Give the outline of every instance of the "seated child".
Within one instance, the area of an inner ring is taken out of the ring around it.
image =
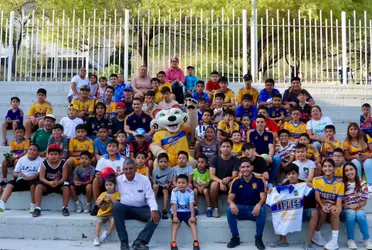
[[[251,125],[250,127],[251,121],[249,115],[243,115],[241,119],[241,124],[239,128],[239,131],[241,135],[241,140],[244,142],[248,141],[247,140],[247,135],[249,130],[251,130]]]
[[[243,143],[241,139],[241,135],[239,131],[240,130],[234,130],[232,133],[231,139],[233,143],[233,147],[231,153],[232,155],[237,157],[240,158],[243,156],[242,148],[244,143]]]
[[[239,130],[239,127],[238,123],[235,122],[235,114],[233,110],[226,110],[224,113],[224,119],[219,122],[217,128],[217,139],[221,140],[221,141],[232,136],[232,132],[236,130],[240,131]]]
[[[185,76],[185,92],[186,96],[187,94],[191,95],[195,89],[196,85],[196,84],[198,81],[198,77],[195,76],[195,70],[193,66],[188,66],[187,69],[188,74],[189,75]]]
[[[200,124],[202,120],[202,116],[204,111],[207,110],[207,105],[208,105],[205,99],[204,98],[200,98],[198,101],[198,124]]]
[[[193,174],[193,170],[192,166],[187,164],[189,159],[189,156],[187,152],[183,151],[179,151],[177,161],[178,159],[178,165],[174,167],[173,166],[174,174],[173,180],[172,182],[175,187],[177,186],[177,176],[183,174],[187,176],[188,176],[188,187],[191,188],[194,186],[192,184],[193,180],[192,176]]]
[[[90,86],[86,85],[84,85],[80,87],[80,95],[78,96],[74,96],[72,101],[71,104],[75,106],[77,109],[77,117],[84,120],[93,114],[95,101],[90,95]]]
[[[99,78],[99,87],[96,93],[95,99],[98,100],[102,99],[103,96],[107,86],[107,78],[103,76]]]
[[[116,135],[117,132],[123,128],[124,128],[124,121],[126,117],[125,114],[126,106],[124,102],[117,102],[116,105],[116,117],[115,117],[111,120],[112,126],[112,134],[115,135]]]
[[[8,142],[6,136],[6,130],[10,130],[11,129],[15,132],[16,126],[17,128],[19,124],[23,124],[23,114],[24,116],[23,110],[19,108],[20,103],[20,99],[17,97],[12,97],[10,103],[12,107],[7,113],[5,117],[5,120],[2,125],[2,136],[3,141],[2,145],[4,146],[8,146]]]
[[[119,152],[120,156],[124,158],[124,159],[129,158],[130,158],[130,146],[131,145],[127,144],[127,134],[122,130],[120,130],[117,134],[116,139],[119,145],[118,150],[118,154]]]
[[[75,201],[76,207],[76,213],[80,213],[84,210],[84,213],[90,213],[91,200],[93,195],[92,188],[92,184],[95,174],[95,168],[91,165],[92,155],[89,151],[82,151],[80,157],[80,164],[74,171],[73,181],[70,187],[71,198]],[[81,202],[77,199],[80,194],[86,195],[87,201],[83,210]]]
[[[112,100],[115,91],[114,87],[110,86],[107,86],[105,92],[104,99],[98,100],[96,101],[102,102],[106,107],[106,113],[105,118],[106,118],[110,119],[115,117],[116,115],[116,102]]]
[[[313,161],[309,160],[306,156],[306,145],[302,144],[303,143],[298,143],[295,148],[295,161],[292,162],[297,165],[299,168],[299,179],[308,183],[311,183],[314,177],[316,166]]]
[[[153,111],[157,109],[158,107],[159,106],[155,103],[155,99],[156,95],[154,91],[148,91],[145,95],[145,100],[142,106],[142,111],[143,111],[152,115]]]
[[[60,122],[60,123],[63,127],[63,132],[67,139],[69,139],[75,136],[76,134],[76,126],[80,124],[84,124],[84,122],[81,118],[77,117],[78,108],[76,104],[70,104],[68,108],[67,117],[63,117]]]
[[[298,101],[298,107],[301,111],[301,114],[300,121],[306,124],[311,118],[311,108],[312,108],[306,101],[308,96],[307,95],[307,91],[303,89],[302,91],[301,89],[297,97]]]
[[[209,125],[206,129],[205,134],[205,139],[201,140],[197,145],[195,148],[195,158],[198,158],[199,155],[203,154],[207,156],[210,161],[214,155],[218,155],[220,146],[218,141],[216,137],[216,131],[214,127]]]
[[[307,133],[303,133],[302,135],[301,133],[298,143],[300,143],[306,145],[307,149],[306,154],[306,158],[312,161],[316,164],[315,176],[319,176],[322,175],[321,172],[321,160],[320,155],[316,147],[311,144],[310,143],[310,138],[308,134]]]
[[[203,113],[201,122],[195,129],[195,137],[197,141],[197,143],[201,141],[203,139],[205,139],[205,133],[206,129],[208,126],[212,126],[211,120],[212,116],[212,111],[210,110],[205,110]]]
[[[55,124],[56,119],[53,114],[49,114],[44,117],[44,126],[43,128],[39,128],[34,134],[32,138],[31,143],[36,143],[39,147],[40,156],[45,157],[45,156],[47,149],[49,139],[52,134],[52,129]]]
[[[253,104],[252,100],[252,96],[249,94],[245,94],[242,98],[242,104],[237,107],[236,112],[236,121],[239,122],[241,121],[242,117],[248,115],[250,119],[252,121],[256,119],[257,115],[257,107]]]
[[[337,179],[342,180],[343,180],[343,170],[345,161],[344,156],[344,152],[342,148],[335,148],[333,151],[332,159],[334,160],[335,164],[335,169],[334,174]]]
[[[288,120],[288,113],[286,109],[282,107],[282,98],[281,94],[273,94],[272,97],[272,108],[271,106],[268,110],[269,118],[270,118],[277,123],[278,127],[283,127],[284,122]]]
[[[222,76],[218,81],[220,86],[220,89],[215,92],[213,97],[213,101],[214,101],[217,93],[223,93],[225,96],[223,106],[224,106],[228,109],[236,110],[235,102],[235,98],[233,90],[229,89],[228,86],[228,80],[226,77]]]
[[[53,127],[52,131],[52,135],[49,137],[48,146],[52,145],[53,144],[59,145],[62,149],[62,153],[61,158],[62,159],[66,160],[68,157],[68,140],[64,134],[63,133],[64,129],[62,125],[60,124],[55,124]]]
[[[159,71],[156,76],[158,78],[159,82],[159,90],[160,90],[164,87],[168,87],[170,90],[172,99],[175,100],[175,96],[172,92],[172,84],[170,82],[166,82],[166,73],[163,71]]]
[[[163,96],[163,101],[161,101],[158,105],[159,108],[162,109],[167,109],[172,108],[172,106],[179,103],[173,99],[171,95],[172,95],[170,88],[169,88],[165,86],[161,90],[161,92]]]
[[[151,81],[152,90],[154,93],[154,102],[155,104],[159,104],[162,100],[163,102],[163,96],[161,92],[159,91],[161,90],[163,86],[160,89],[160,80],[157,78],[152,78]],[[171,89],[171,86],[167,86],[170,87]]]
[[[210,184],[211,182],[209,168],[209,161],[207,156],[202,154],[197,158],[197,166],[198,167],[193,170],[193,182],[194,188],[195,206],[195,210],[198,210],[198,198],[199,194],[204,195],[206,204],[207,206],[207,217],[212,217],[212,212],[210,196]]]
[[[192,235],[194,240],[193,245],[193,250],[200,250],[199,246],[197,229],[196,224],[196,217],[197,213],[193,206],[195,206],[194,193],[191,188],[188,187],[188,176],[184,174],[180,174],[176,179],[176,187],[172,191],[171,198],[172,210],[171,208],[172,216],[172,229],[171,250],[178,250],[176,240],[178,229],[183,221],[191,228]]]
[[[149,178],[150,178],[150,175],[148,166],[146,166],[146,153],[142,152],[144,151],[140,151],[136,153],[135,157],[135,161],[136,165],[137,173],[141,174]]]
[[[265,82],[265,88],[260,91],[258,99],[258,105],[261,106],[267,106],[272,104],[272,99],[273,95],[278,94],[280,94],[279,90],[274,88],[275,84],[274,80],[270,78],[267,78]]]
[[[213,98],[214,95],[216,91],[220,89],[219,80],[219,72],[215,71],[212,71],[211,74],[210,81],[209,79],[206,85],[206,93],[208,94],[209,100],[210,102],[214,101]]]
[[[325,135],[324,140],[322,144],[321,152],[320,152],[322,157],[328,158],[332,157],[333,153],[335,148],[342,148],[343,144],[340,140],[337,140],[335,139],[336,129],[334,125],[326,125],[325,128]]]
[[[193,98],[197,101],[198,101],[202,98],[207,102],[205,103],[209,103],[209,98],[207,93],[205,92],[204,91],[205,86],[204,81],[200,80],[196,82],[196,91],[192,92],[191,94]]]
[[[169,159],[167,154],[166,153],[162,153],[157,157],[158,159],[158,168],[153,169],[152,179],[153,189],[156,197],[162,194],[163,194],[163,202],[162,219],[168,219],[168,215],[169,193],[170,192],[172,188],[173,172],[173,168],[169,167],[168,162],[169,164]]]
[[[137,128],[135,132],[135,140],[133,140],[130,144],[130,156],[133,160],[134,159],[136,154],[140,152],[143,152],[145,156],[145,164],[152,169],[153,165],[152,154],[150,150],[150,142],[149,142],[145,139],[146,131],[142,128]]]
[[[284,168],[291,163],[294,159],[295,151],[295,147],[296,145],[289,140],[290,133],[287,130],[283,129],[278,132],[279,142],[279,143],[275,145],[275,149],[274,154],[281,158],[281,167]]]
[[[68,170],[65,165],[65,161],[61,159],[61,154],[62,150],[60,146],[53,144],[48,147],[47,152],[47,159],[43,161],[40,167],[39,177],[39,181],[35,191],[35,203],[36,207],[32,216],[35,217],[39,217],[41,214],[41,206],[42,196],[52,193],[60,193],[63,197],[62,216],[69,216],[68,203],[70,195],[70,191],[68,179]]]
[[[364,103],[362,106],[362,114],[360,117],[360,127],[361,131],[363,134],[367,134],[370,136],[372,136],[372,120],[371,111],[371,107],[369,103]]]
[[[103,155],[107,154],[107,145],[110,140],[112,140],[112,138],[108,136],[108,128],[104,126],[100,126],[102,127],[99,127],[97,137],[98,138],[94,139],[94,151],[95,157],[96,159],[100,159]]]
[[[102,192],[96,201],[96,205],[100,207],[97,214],[96,230],[96,234],[94,240],[94,246],[98,246],[102,243],[108,238],[115,228],[115,224],[113,216],[113,205],[120,200],[120,192],[115,191],[116,185],[116,176],[110,176],[104,181],[104,185],[106,192]],[[102,225],[107,222],[111,223],[108,231],[104,230],[100,236]]]
[[[252,86],[252,75],[249,73],[248,73],[243,76],[244,84],[245,82],[245,87],[240,89],[239,88],[237,99],[238,104],[243,104],[243,96],[247,94],[250,94],[252,97],[252,102],[253,106],[255,106],[257,105],[258,97],[258,91],[254,88]]]
[[[8,173],[8,168],[17,165],[18,160],[26,154],[30,144],[30,141],[26,139],[25,134],[25,128],[21,125],[15,129],[15,139],[10,142],[10,152],[8,155],[8,157],[4,157],[4,159],[2,162],[2,176],[3,180],[0,184],[0,186],[5,186],[8,181],[7,179]]]
[[[289,131],[290,133],[290,140],[293,142],[297,143],[301,134],[306,133],[306,124],[300,121],[301,114],[301,110],[299,108],[295,107],[296,108],[291,108],[291,120],[285,122],[283,128]]]
[[[213,106],[213,113],[212,120],[213,124],[217,124],[223,119],[224,115],[223,104],[225,97],[226,96],[222,93],[217,93],[214,97]]]

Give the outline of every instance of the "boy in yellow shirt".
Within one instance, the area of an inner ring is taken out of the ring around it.
[[[105,104],[106,108],[106,115],[105,117],[110,119],[116,117],[116,103],[112,100],[115,90],[112,86],[107,86],[105,92],[105,99],[101,100],[97,100],[97,102],[102,102]]]
[[[301,134],[306,133],[306,124],[300,121],[301,114],[301,110],[298,108],[296,107],[291,109],[291,120],[284,123],[284,129],[288,130],[290,133],[290,140],[293,142],[297,143]]]
[[[149,173],[149,169],[146,165],[146,161],[147,155],[145,152],[141,151],[139,151],[135,156],[135,160],[137,169],[137,173],[141,174],[149,178],[150,177]]]
[[[151,81],[152,90],[155,92],[155,104],[159,104],[163,99],[163,96],[159,88],[160,84],[160,82],[158,78],[152,78]]]
[[[252,97],[252,103],[255,107],[256,105],[258,100],[258,96],[259,94],[257,90],[258,89],[253,88],[252,85],[252,75],[249,73],[248,73],[244,75],[243,80],[244,78],[245,87],[240,89],[239,89],[236,101],[241,105],[242,105],[243,100],[243,96],[246,94],[250,94]]]
[[[39,128],[43,128],[44,126],[44,119],[47,114],[51,114],[53,113],[53,109],[52,105],[48,102],[46,100],[47,95],[47,91],[43,88],[41,88],[37,90],[37,102],[32,105],[29,110],[28,115],[25,126],[26,128],[26,138],[30,140],[31,140],[31,136],[32,132],[37,130]]]
[[[236,108],[235,102],[235,98],[233,90],[229,89],[228,86],[228,80],[226,77],[222,76],[219,80],[220,89],[214,92],[213,99],[213,103],[215,100],[216,94],[218,93],[222,93],[225,95],[224,102],[223,106],[225,106],[230,109],[235,110]]]
[[[94,100],[94,99],[90,97],[90,87],[87,85],[83,85],[80,89],[80,96],[75,96],[72,101],[71,103],[76,105],[78,108],[78,117],[84,120],[84,119],[88,118],[89,115],[93,114],[95,101]]]
[[[242,150],[243,144],[244,144],[241,140],[242,135],[241,137],[240,131],[236,130],[235,129],[232,133],[232,135],[231,139],[233,143],[232,154],[234,156],[241,158],[243,153]]]
[[[238,130],[239,132],[239,124],[235,122],[235,115],[234,111],[230,110],[226,110],[224,113],[224,119],[219,122],[217,128],[217,139],[221,140],[221,141],[232,136],[233,131]]]
[[[334,149],[337,148],[342,148],[343,145],[341,141],[335,139],[336,130],[334,125],[327,125],[325,128],[325,135],[324,140],[322,144],[321,151],[321,156],[324,157],[328,158],[332,157]]]

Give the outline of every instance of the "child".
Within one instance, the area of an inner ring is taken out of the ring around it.
[[[111,86],[107,86],[105,92],[105,94],[104,99],[101,100],[104,104],[106,107],[106,118],[114,118],[116,115],[116,102],[111,100],[114,95],[115,89]]]
[[[92,188],[92,184],[95,174],[95,168],[91,165],[92,155],[89,151],[82,151],[80,155],[80,164],[74,171],[73,183],[70,187],[71,198],[75,201],[76,207],[76,213],[80,213],[83,211],[81,202],[77,199],[79,194],[83,194],[87,196],[87,202],[84,208],[84,213],[90,213],[91,200],[93,195]]]
[[[181,173],[176,179],[176,188],[172,190],[171,198],[172,210],[171,208],[172,216],[172,235],[171,250],[176,250],[178,249],[176,241],[177,233],[181,223],[184,222],[191,228],[192,235],[194,240],[193,245],[193,250],[200,250],[199,246],[197,229],[196,224],[196,217],[197,213],[193,206],[195,206],[194,193],[191,188],[187,187],[188,179],[187,175]]]
[[[212,119],[213,123],[213,124],[217,124],[223,119],[224,115],[223,104],[225,97],[226,96],[222,93],[217,93],[214,98],[215,98],[214,101],[213,107],[214,106]]]
[[[335,148],[333,151],[332,159],[334,160],[335,164],[335,169],[334,173],[335,177],[339,179],[339,180],[343,180],[343,176],[344,160],[344,152],[342,148]]]
[[[53,144],[48,147],[47,152],[47,159],[41,164],[39,172],[39,182],[36,187],[35,194],[35,203],[36,207],[32,217],[39,217],[41,214],[41,204],[42,196],[51,193],[57,193],[62,194],[63,198],[63,202],[62,213],[63,216],[69,216],[68,203],[70,195],[70,191],[68,179],[68,170],[65,165],[65,161],[60,158],[62,150],[60,146]]]
[[[72,103],[72,104],[69,105],[68,110],[68,116],[61,119],[60,123],[63,127],[64,135],[69,139],[76,135],[76,126],[80,124],[83,124],[84,122],[81,118],[77,117],[78,111],[78,107],[77,105]]]
[[[104,126],[101,126],[98,131],[98,135],[96,139],[94,141],[94,151],[95,157],[97,160],[101,158],[103,155],[107,154],[107,145],[110,140],[112,140],[112,138],[108,136],[108,128]]]
[[[183,151],[179,151],[178,154],[178,165],[174,167],[173,166],[174,174],[173,180],[172,182],[175,187],[177,186],[177,176],[183,174],[187,176],[188,176],[188,187],[190,188],[194,187],[192,186],[193,178],[192,179],[193,171],[193,167],[192,169],[191,165],[187,165],[189,158],[189,156],[187,152]]]
[[[8,142],[6,136],[6,130],[10,130],[11,128],[15,134],[15,130],[18,125],[19,124],[23,124],[23,114],[24,116],[23,110],[19,108],[20,103],[20,99],[17,97],[12,97],[10,103],[12,107],[7,113],[5,117],[5,120],[2,125],[2,136],[3,141],[2,145],[4,146],[8,146]]]
[[[214,155],[218,155],[220,146],[219,142],[216,138],[216,131],[214,127],[212,126],[208,126],[205,131],[205,139],[201,140],[197,145],[195,148],[195,156],[196,160],[201,154],[203,154],[207,156],[210,161]]]
[[[142,128],[138,128],[135,132],[135,140],[133,140],[130,144],[130,156],[133,160],[139,152],[143,152],[145,156],[145,164],[147,164],[152,170],[153,165],[152,154],[150,150],[150,142],[146,141],[145,139],[146,131]]]
[[[238,130],[234,130],[232,133],[231,139],[233,143],[233,146],[231,154],[236,157],[241,158],[242,156],[242,147],[244,143],[241,140],[241,135],[239,131]]]
[[[124,102],[125,106],[126,106],[125,115],[128,115],[132,113],[133,111],[132,107],[133,99],[133,90],[132,86],[128,85],[130,86],[125,87],[124,90],[124,98],[120,101]]]
[[[338,249],[338,236],[340,217],[339,217],[342,210],[342,201],[344,194],[344,183],[338,180],[334,175],[334,168],[335,164],[332,159],[326,159],[323,163],[322,169],[324,173],[324,176],[314,178],[313,182],[313,186],[315,190],[315,196],[317,204],[317,209],[319,214],[319,218],[313,238],[317,238],[316,244],[320,246],[324,246],[325,249]],[[320,231],[323,225],[327,218],[329,218],[332,230],[332,237],[328,243],[324,239],[321,234]]]
[[[198,78],[195,75],[195,70],[193,66],[188,66],[187,69],[188,74],[185,78],[185,92],[186,96],[187,94],[191,95],[195,89],[196,83],[198,82]]]
[[[25,132],[25,128],[22,126],[20,126],[15,129],[15,139],[10,142],[10,153],[9,157],[5,157],[5,158],[2,162],[2,176],[3,180],[0,184],[1,186],[5,186],[8,181],[7,177],[8,175],[8,167],[12,167],[16,166],[17,163],[20,158],[25,155],[30,145],[30,141],[26,139],[25,135],[24,137]]]
[[[201,140],[205,138],[205,133],[206,129],[208,126],[212,126],[211,118],[212,116],[212,111],[210,110],[205,110],[203,113],[201,122],[195,129],[195,137],[197,141],[197,143],[201,141]],[[196,145],[195,146],[196,148]]]
[[[119,148],[118,149],[119,155],[125,159],[130,157],[130,146],[131,145],[127,144],[127,137],[126,133],[122,130],[120,130],[117,134],[116,138],[119,144]]]
[[[235,130],[239,130],[239,126],[238,123],[235,122],[235,115],[234,111],[230,110],[226,110],[224,113],[224,119],[219,122],[217,128],[217,139],[221,140],[221,141],[232,136],[232,132]]]
[[[95,103],[94,99],[90,97],[90,87],[87,85],[82,85],[80,89],[80,95],[78,96],[74,96],[74,97],[71,103],[73,106],[74,104],[77,109],[77,116],[82,119],[84,120],[93,113],[94,109],[94,103]]]
[[[202,97],[207,103],[209,103],[209,99],[208,94],[204,92],[205,85],[204,81],[200,80],[196,82],[196,91],[195,91],[191,94],[194,99],[199,102],[199,101]]]
[[[300,121],[301,114],[301,110],[297,107],[291,109],[291,120],[285,122],[283,128],[289,131],[290,133],[290,140],[293,142],[297,143],[301,134],[306,133],[306,124]]]
[[[240,122],[243,116],[248,115],[250,119],[252,121],[256,119],[257,115],[257,107],[253,104],[252,99],[252,95],[248,94],[244,94],[242,98],[242,104],[236,108],[236,121],[239,122]]]
[[[211,77],[209,81],[207,82],[206,87],[206,93],[208,94],[209,100],[210,102],[215,101],[212,99],[216,91],[220,89],[219,80],[219,73],[216,71],[212,71],[211,73]]]
[[[365,102],[362,106],[362,114],[360,117],[360,124],[361,132],[364,134],[368,134],[370,137],[372,134],[372,121],[371,112],[371,108],[370,104],[366,103]]]
[[[137,171],[137,173],[141,174],[149,178],[150,178],[150,174],[149,169],[146,165],[146,160],[147,154],[142,151],[138,151],[135,156],[135,160]]]
[[[268,110],[269,117],[278,124],[278,127],[282,127],[284,123],[287,119],[288,117],[288,113],[285,108],[282,107],[282,98],[281,94],[273,94],[272,97],[272,108],[271,106]]]
[[[61,124],[55,124],[52,129],[52,134],[49,138],[48,142],[48,146],[52,145],[53,144],[59,145],[62,149],[62,152],[61,159],[66,160],[68,157],[68,140],[65,135],[63,135],[64,128],[63,127]]]
[[[103,96],[107,86],[107,78],[103,76],[99,78],[99,86],[98,90],[96,94],[96,98],[94,99],[101,100]]]
[[[39,147],[40,152],[40,156],[44,157],[48,144],[49,139],[52,134],[52,129],[55,124],[56,119],[53,114],[49,114],[44,117],[44,126],[43,128],[39,128],[35,133],[30,143],[34,143],[38,145]]]
[[[298,143],[300,143],[306,145],[307,149],[306,154],[306,158],[312,161],[316,164],[317,169],[315,171],[315,176],[320,176],[321,174],[321,163],[320,165],[321,160],[320,155],[316,147],[311,144],[310,143],[310,138],[308,134],[307,133],[303,133],[302,135],[301,133]]]
[[[307,98],[307,94],[306,90],[303,89],[302,91],[301,89],[297,97],[298,101],[298,106],[301,111],[301,114],[300,121],[306,124],[310,119],[311,117],[311,109],[312,107],[306,102]]]
[[[169,87],[166,86],[161,89],[161,92],[163,96],[163,101],[160,102],[158,106],[161,109],[167,109],[172,108],[173,104],[174,105],[179,103],[173,99],[171,95],[171,91]]]
[[[159,89],[160,84],[160,80],[157,78],[152,78],[151,81],[152,91],[153,91],[155,95],[153,96],[155,97],[154,100],[155,104],[158,104],[163,100],[163,96],[161,92],[160,91],[160,87]]]
[[[205,99],[204,98],[200,98],[198,102],[198,124],[200,124],[202,120],[202,116],[205,110],[207,110],[207,107],[208,105]]]
[[[50,103],[46,101],[47,93],[46,89],[41,88],[37,90],[37,102],[32,105],[29,110],[28,115],[25,126],[26,128],[26,138],[30,140],[32,132],[39,128],[43,128],[44,126],[44,119],[47,114],[51,114],[53,113],[53,109],[51,104]]]
[[[250,94],[252,97],[252,103],[255,107],[257,105],[258,95],[258,91],[254,88],[252,86],[252,75],[249,73],[248,73],[243,76],[244,84],[245,82],[245,87],[240,89],[239,88],[237,99],[238,104],[243,104],[243,96],[247,94]]]
[[[241,135],[241,140],[244,142],[248,141],[247,140],[247,135],[249,130],[251,130],[251,125],[250,127],[251,121],[249,115],[243,115],[241,120],[241,124],[239,128],[239,131]]]
[[[298,143],[295,148],[295,160],[293,163],[297,165],[299,168],[299,179],[308,183],[311,183],[314,177],[314,175],[316,167],[313,161],[310,160],[306,158],[306,145],[299,143]]]
[[[97,217],[96,228],[96,234],[94,240],[94,246],[98,246],[102,243],[108,238],[115,228],[115,223],[112,215],[113,207],[116,202],[120,200],[120,192],[115,191],[116,185],[116,176],[110,176],[105,180],[104,185],[106,191],[100,194],[96,201],[96,205],[100,207],[98,211]],[[105,222],[110,222],[109,231],[103,231],[101,235],[100,234],[102,226]]]
[[[343,145],[341,141],[335,139],[336,130],[334,125],[327,125],[325,128],[325,135],[321,150],[321,155],[324,157],[328,158],[332,157],[334,149],[337,148],[342,148]]]
[[[164,87],[168,87],[170,89],[171,93],[172,93],[172,86],[170,82],[166,82],[166,73],[163,71],[159,71],[157,75],[155,76],[158,78],[159,82],[159,90],[160,90]],[[172,99],[175,100],[175,96],[174,94],[171,94]]]
[[[265,88],[260,91],[258,99],[258,105],[260,106],[262,105],[267,106],[271,104],[272,102],[272,96],[276,94],[280,94],[279,90],[278,90],[274,88],[275,84],[274,80],[270,78],[265,80]]]
[[[281,158],[281,167],[284,168],[288,165],[294,160],[295,150],[295,144],[290,141],[289,139],[289,135],[290,135],[289,131],[283,129],[278,132],[279,142],[279,143],[275,145],[275,149],[274,154]]]
[[[220,89],[216,91],[215,92],[213,96],[213,100],[215,100],[216,94],[219,93],[223,93],[225,96],[223,105],[227,107],[229,109],[235,110],[236,108],[235,103],[235,99],[233,90],[229,89],[228,86],[228,80],[227,78],[223,76],[218,80],[220,87]]]
[[[155,110],[159,107],[158,106],[155,102],[156,95],[154,91],[148,91],[145,95],[145,100],[143,105],[142,106],[142,110],[147,113],[152,114],[154,110]]]
[[[212,213],[213,211],[211,207],[211,204],[209,188],[211,182],[209,168],[208,170],[209,165],[209,161],[207,156],[203,154],[201,154],[197,159],[197,166],[198,167],[193,170],[193,182],[194,188],[195,206],[195,210],[198,210],[198,198],[199,194],[203,195],[205,196],[205,200],[207,207],[207,217],[212,217]]]
[[[89,77],[89,83],[90,93],[89,97],[94,100],[95,98],[93,97],[95,97],[98,90],[97,77],[98,76],[94,74],[90,74]]]
[[[117,102],[116,105],[116,117],[112,119],[112,134],[115,135],[116,135],[117,132],[123,128],[124,128],[125,113],[126,108],[125,103],[121,102]]]
[[[153,189],[156,196],[160,195],[158,194],[163,194],[163,202],[162,219],[166,220],[167,218],[168,220],[168,214],[167,214],[169,198],[169,193],[172,188],[172,182],[174,173],[174,169],[169,167],[168,165],[169,161],[168,155],[165,153],[160,153],[158,157],[157,156],[158,162],[158,168],[153,169],[152,179]]]

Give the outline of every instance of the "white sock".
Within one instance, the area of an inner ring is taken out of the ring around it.
[[[79,204],[79,200],[75,202],[78,206]]]
[[[34,208],[37,209],[41,210],[41,208],[39,207]]]
[[[333,238],[337,239],[338,237],[338,232],[340,231],[336,230],[332,230],[332,238]]]
[[[211,209],[211,207],[207,207],[207,209]]]

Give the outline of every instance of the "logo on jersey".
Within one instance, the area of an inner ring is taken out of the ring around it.
[[[257,189],[257,183],[252,183],[252,189]]]
[[[294,195],[297,196],[298,196],[298,191],[296,190],[294,190]]]
[[[241,186],[240,184],[239,188],[243,188],[242,184]]]
[[[268,136],[264,136],[264,141],[267,141],[268,140]]]

